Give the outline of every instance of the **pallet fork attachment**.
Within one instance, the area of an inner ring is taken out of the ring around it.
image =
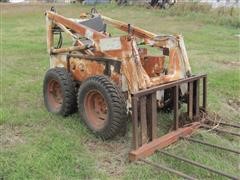
[[[161,149],[166,147],[180,139],[182,137],[186,137],[191,135],[194,131],[200,127],[200,108],[202,111],[206,111],[206,101],[207,85],[206,87],[207,79],[207,75],[199,75],[180,80],[138,92],[132,95],[133,103],[132,101],[133,112],[132,116],[133,136],[132,140],[133,144],[133,150],[129,154],[129,160],[134,161],[146,157],[154,153],[157,149]],[[158,124],[157,121],[156,92],[159,90],[165,90],[170,88],[173,89],[174,107],[173,106],[174,112],[174,130],[166,135],[157,138],[157,128]],[[188,83],[187,119],[193,122],[186,124],[182,127],[179,127],[179,110],[178,106],[179,102],[179,86],[184,83]],[[199,105],[199,100],[200,96],[199,91],[199,82],[202,80],[203,85],[202,94],[202,106]]]

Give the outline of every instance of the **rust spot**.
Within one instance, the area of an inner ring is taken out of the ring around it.
[[[100,63],[96,61],[93,60],[91,61],[84,59],[74,58],[70,58],[70,70],[73,75],[74,79],[80,81],[84,81],[86,78],[97,75],[103,75],[105,70],[105,65],[104,63]],[[111,74],[110,79],[111,77],[112,81],[118,85],[120,85],[121,81],[120,80],[120,74],[114,71],[114,67],[110,66]]]
[[[111,77],[112,81],[116,83],[116,84],[120,86],[121,84],[120,78],[120,74],[113,71],[111,73]]]
[[[128,87],[128,91],[132,93],[142,89],[146,89],[150,87],[176,80],[186,77],[186,71],[190,72],[189,62],[188,61],[182,36],[178,35],[171,36],[163,35],[158,36],[155,34],[134,26],[130,26],[130,30],[127,23],[120,22],[104,16],[101,16],[106,22],[125,32],[128,32],[128,35],[117,37],[109,37],[107,33],[99,32],[95,30],[71,20],[51,11],[47,11],[47,22],[51,22],[55,25],[63,26],[67,29],[71,29],[74,33],[81,37],[84,37],[92,41],[92,45],[91,49],[84,50],[83,53],[97,57],[104,57],[121,61],[122,62],[120,74],[111,70],[111,74],[110,77],[116,84],[121,85],[121,76],[125,75]],[[70,68],[75,80],[82,81],[91,76],[104,74],[106,64],[95,61],[90,61],[83,59],[79,59],[77,60],[71,60]],[[167,69],[167,73],[162,73],[164,68],[165,58],[164,56],[149,56],[146,48],[138,48],[136,38],[140,38],[147,45],[158,48],[165,48],[169,49],[169,63]],[[78,52],[81,50],[76,50],[76,47],[56,49],[55,52],[75,50]],[[57,66],[63,64],[56,59],[55,64]],[[51,33],[49,33],[48,42],[52,42],[51,37]],[[48,32],[52,31],[52,26],[48,26]],[[66,63],[64,63],[64,67],[66,67]]]
[[[162,74],[164,67],[164,63],[165,57],[163,56],[160,57],[156,56],[145,56],[143,61],[142,62],[144,68],[147,73],[150,77],[155,77],[160,75],[161,72]]]
[[[74,79],[79,80],[77,81],[82,81],[91,76],[98,75],[102,75],[104,71],[105,67],[104,65],[99,63],[95,61],[91,61],[83,59],[71,58],[70,61],[70,70],[73,75]]]

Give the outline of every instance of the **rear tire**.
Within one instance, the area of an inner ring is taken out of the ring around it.
[[[78,96],[78,107],[80,115],[82,119],[87,126],[96,136],[100,137],[105,140],[110,139],[117,135],[119,133],[125,128],[127,120],[127,114],[125,101],[121,92],[107,77],[103,76],[93,76],[84,81],[81,85],[79,89]]]
[[[165,9],[169,9],[170,7],[170,5],[168,1],[163,1],[162,8]]]
[[[47,71],[45,77],[43,85],[43,89],[44,101],[46,107],[48,111],[57,114],[64,116],[66,116],[75,112],[77,108],[75,86],[70,73],[69,74],[65,68],[52,68]]]
[[[164,90],[164,105],[160,110],[164,112],[165,113],[171,113],[173,110],[174,104],[173,93],[172,89],[166,89],[168,90]],[[181,97],[179,94],[179,99],[178,108],[180,109],[182,105],[182,102]],[[180,88],[179,91],[180,92],[181,92]]]

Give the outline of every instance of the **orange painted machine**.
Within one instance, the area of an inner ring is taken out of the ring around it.
[[[133,149],[130,153],[130,159],[135,160],[150,155],[157,149],[165,147],[176,141],[181,137],[191,134],[199,125],[200,110],[206,111],[206,75],[192,75],[191,69],[182,35],[158,35],[147,31],[135,26],[106,17],[100,14],[94,9],[88,14],[81,14],[79,19],[67,18],[58,14],[52,7],[51,11],[46,11],[47,33],[47,47],[50,58],[50,68],[45,75],[43,91],[45,104],[48,111],[65,116],[69,115],[78,109],[82,120],[92,132],[103,139],[110,139],[126,128],[128,116],[130,114],[132,121],[132,131]],[[173,112],[174,128],[172,132],[161,137],[158,137],[158,125],[157,112],[162,109]],[[113,36],[106,30],[108,24],[126,33],[125,35],[117,36]],[[181,103],[185,103],[187,106],[184,118],[180,118],[180,112],[179,110]],[[63,47],[63,37],[70,36],[72,46],[67,47]],[[150,48],[158,49],[159,55],[150,55]],[[200,93],[199,83],[202,82],[202,93]],[[54,40],[56,36],[59,36],[58,42]],[[200,94],[202,94],[202,98],[200,101]]]

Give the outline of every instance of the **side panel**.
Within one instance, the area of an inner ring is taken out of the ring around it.
[[[104,71],[105,68],[104,64],[97,63],[96,61],[88,61],[83,59],[71,58],[70,61],[70,70],[75,80],[82,81],[89,77],[89,76],[102,75]]]
[[[67,68],[67,55],[65,54],[58,54],[54,55],[50,55],[50,68],[59,67],[63,67]]]
[[[75,80],[79,81],[83,81],[89,77],[99,75],[104,75],[109,76],[112,81],[116,84],[120,86],[121,86],[121,82],[120,69],[116,69],[118,68],[113,65],[109,64],[106,63],[108,62],[104,62],[96,60],[92,60],[76,58],[69,58],[69,69],[73,76]]]
[[[56,55],[51,55],[50,62],[50,68],[59,67],[63,67],[70,70],[70,71],[73,76],[74,80],[79,81],[83,81],[89,77],[97,75],[105,75],[110,77],[114,83],[121,87],[122,76],[120,74],[120,66],[115,66],[111,64],[107,65],[107,62],[100,61],[96,60],[92,60],[77,58],[70,57],[68,61],[67,59],[68,59],[66,54],[60,54]]]

